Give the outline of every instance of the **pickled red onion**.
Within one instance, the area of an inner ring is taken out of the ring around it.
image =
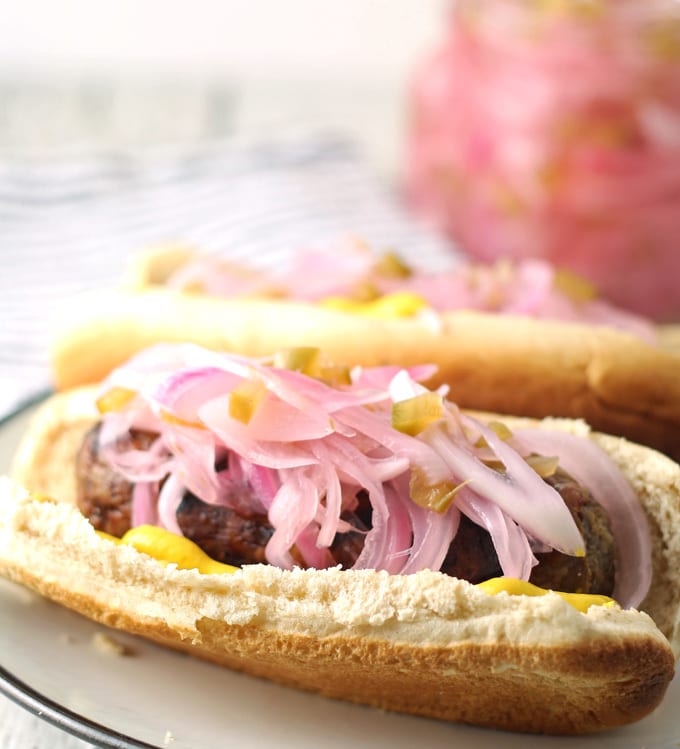
[[[498,458],[506,467],[505,473],[498,472],[479,461],[468,446],[454,443],[441,425],[427,429],[425,439],[440,453],[458,482],[469,481],[469,486],[474,492],[490,499],[504,512],[529,532],[533,537],[541,539],[549,538],[552,547],[566,554],[576,554],[584,550],[584,542],[571,515],[566,508],[559,494],[545,483],[517,452],[504,442],[490,429],[466,416],[466,421],[474,423]],[[535,500],[540,496],[540,506]]]
[[[331,251],[308,251],[294,256],[292,268],[277,272],[259,272],[262,286],[276,286],[279,297],[310,302],[318,302],[333,296],[355,298],[358,289],[367,288],[371,294],[385,295],[401,291],[411,292],[419,296],[436,312],[469,309],[497,313],[515,314],[539,318],[583,322],[619,328],[652,343],[656,340],[655,326],[643,317],[594,297],[585,299],[564,291],[559,284],[560,274],[555,266],[544,259],[525,258],[497,263],[461,263],[435,273],[413,268],[410,274],[398,277],[381,274],[376,268],[376,257],[362,245],[348,243]],[[222,264],[218,258],[201,257],[196,260],[197,272],[205,275],[204,285],[215,293],[227,296],[251,295],[252,289],[247,285],[239,295],[236,285],[228,281],[220,285],[218,276],[236,273],[236,268]]]
[[[240,465],[244,479],[253,491],[253,496],[259,500],[263,509],[268,510],[280,486],[280,480],[278,472],[273,469],[251,463],[232,453],[230,457],[230,462],[232,466],[235,462]]]
[[[322,518],[319,523],[318,544],[323,547],[329,547],[337,534],[342,510],[342,486],[336,470],[328,460],[320,460],[320,469],[323,474],[323,482],[325,486],[325,505]]]
[[[159,492],[157,508],[162,527],[178,535],[183,535],[181,528],[179,527],[176,515],[178,507],[184,494],[184,488],[176,474],[170,473]]]
[[[545,432],[541,429],[519,429],[514,432],[514,442],[521,451],[542,451],[559,455],[560,464],[573,478],[586,487],[606,511],[616,541],[617,555],[617,566],[614,596],[623,606],[637,607],[645,597],[652,580],[651,543],[647,519],[634,491],[627,479],[617,468],[602,448],[593,442],[568,433],[556,432]]]
[[[141,525],[156,525],[158,520],[156,501],[158,495],[159,487],[156,482],[152,482],[138,481],[133,487],[131,502],[132,506],[131,527],[137,527]]]
[[[678,71],[680,36],[675,0],[592,0],[588,2],[528,2],[520,0],[457,0],[445,39],[415,77],[407,160],[407,188],[414,205],[440,225],[464,251],[478,259],[543,257],[593,280],[611,302],[656,319],[672,321],[680,314],[677,238],[680,227],[680,78]]]
[[[461,489],[457,497],[457,503],[461,510],[474,522],[487,530],[492,539],[502,571],[505,576],[525,580],[529,579],[532,567],[538,562],[533,554],[526,534],[520,526],[516,523],[497,505],[472,491],[466,486]]]
[[[320,498],[317,487],[304,471],[285,471],[281,486],[275,497],[269,510],[269,519],[275,530],[267,546],[267,555],[270,563],[283,568],[291,568],[295,565],[290,551],[297,540],[315,519]]]
[[[131,428],[135,427],[138,421],[136,410],[131,409],[123,412],[111,412],[103,419],[98,441],[102,456],[107,461],[115,466],[117,473],[132,482],[158,481],[165,477],[172,469],[174,459],[161,441],[156,441],[146,450],[138,449],[133,446],[121,448],[119,444],[119,437],[126,436]],[[146,419],[151,427],[154,428],[153,419]]]
[[[335,388],[301,374],[269,368],[265,362],[189,348],[160,346],[131,361],[132,378],[118,371],[107,384],[134,378],[138,395],[115,412],[104,414],[105,455],[114,468],[136,483],[133,511],[134,523],[157,514],[160,525],[180,533],[176,515],[178,505],[187,489],[206,502],[267,511],[274,532],[264,552],[269,563],[291,568],[300,556],[308,567],[333,564],[329,550],[337,535],[351,528],[342,513],[354,510],[359,492],[367,493],[372,515],[362,550],[353,566],[408,574],[424,568],[439,569],[455,536],[461,512],[490,532],[504,573],[528,579],[534,561],[531,545],[574,554],[584,543],[562,498],[529,467],[522,456],[535,442],[535,450],[564,456],[564,467],[590,486],[604,475],[618,493],[623,480],[615,466],[586,439],[568,440],[545,431],[516,433],[520,452],[489,428],[448,403],[444,418],[413,437],[391,428],[392,400],[424,389],[406,370],[355,370],[353,383]],[[444,513],[417,506],[409,497],[411,467],[432,482],[467,483]],[[230,417],[227,407],[230,389],[252,376],[268,388],[254,419],[245,424]],[[118,453],[115,446],[140,414],[158,436],[144,458],[129,450]],[[638,538],[632,562],[620,562],[617,589],[625,601],[638,600],[645,583],[636,574],[626,581],[631,565],[646,562],[649,544]],[[602,494],[609,515],[633,516],[628,495],[621,509],[611,493]],[[484,465],[486,460],[500,461],[506,467],[503,475]],[[428,375],[428,368],[416,368],[412,374]],[[624,552],[630,536],[621,535]]]
[[[409,574],[425,568],[437,570],[441,568],[450,546],[457,532],[460,521],[460,509],[453,505],[447,513],[438,513],[430,511],[408,500],[408,486],[402,486],[398,494],[404,503],[409,514],[413,531],[409,556],[401,570],[401,574]],[[406,474],[399,479],[400,483],[406,481]]]

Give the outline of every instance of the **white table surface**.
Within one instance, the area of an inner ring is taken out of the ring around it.
[[[5,697],[0,695],[0,745],[5,749],[83,749],[92,745],[76,738],[30,713]]]

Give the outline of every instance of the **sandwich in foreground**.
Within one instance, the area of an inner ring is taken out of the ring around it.
[[[668,458],[627,441],[590,432],[583,422],[498,418],[462,412],[440,392],[421,385],[432,373],[430,366],[343,369],[330,363],[315,349],[288,350],[266,361],[217,353],[186,344],[148,349],[114,372],[100,387],[60,393],[42,406],[15,459],[14,478],[28,489],[5,481],[0,502],[0,572],[92,618],[234,668],[335,697],[414,714],[512,730],[558,733],[588,733],[636,721],[658,706],[673,675],[680,639],[680,533],[680,468]]]
[[[584,282],[541,261],[490,266],[464,265],[442,272],[417,271],[394,254],[377,255],[364,246],[346,244],[331,252],[299,253],[287,267],[268,272],[241,268],[176,247],[140,255],[123,285],[105,293],[99,289],[75,300],[55,330],[52,359],[56,387],[63,389],[99,381],[135,353],[157,342],[190,341],[213,349],[260,357],[279,349],[302,345],[322,348],[332,359],[365,366],[437,364],[428,386],[447,384],[460,407],[532,417],[559,416],[585,419],[594,429],[628,438],[680,459],[680,353],[667,342],[673,337],[645,320],[607,304]]]

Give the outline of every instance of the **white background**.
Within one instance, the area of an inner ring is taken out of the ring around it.
[[[27,90],[51,81],[56,89],[80,81],[112,79],[120,83],[119,90],[128,90],[134,81],[138,106],[148,98],[138,88],[161,82],[184,92],[188,108],[195,108],[196,91],[221,86],[237,95],[234,129],[247,132],[294,126],[332,128],[355,136],[379,165],[394,173],[399,167],[404,131],[408,118],[408,89],[415,70],[443,33],[449,0],[343,0],[331,3],[326,0],[144,0],[92,1],[7,0],[0,4],[0,94],[3,83],[13,96],[0,97],[0,128],[4,114],[5,132],[0,129],[0,148],[60,143],[68,140],[63,114],[49,113],[51,141],[42,114],[22,119],[20,131],[8,129],[6,107],[16,106],[16,81],[24,82]],[[68,100],[68,90],[59,99]]]
[[[15,3],[4,2],[0,11],[0,65],[43,70],[56,65],[82,71],[83,67],[145,69],[240,74],[270,75],[274,72],[317,77],[365,76],[392,79],[407,72],[416,54],[438,34],[447,3],[443,0],[314,0],[119,0],[112,2],[77,0],[23,0]]]

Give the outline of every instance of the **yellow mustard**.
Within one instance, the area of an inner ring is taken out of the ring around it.
[[[212,559],[199,547],[188,539],[156,526],[148,525],[141,525],[126,532],[121,539],[101,531],[97,531],[99,536],[118,544],[131,546],[138,551],[145,553],[164,564],[175,563],[179,569],[195,569],[204,574],[215,574],[232,573],[238,570],[238,567],[218,562]],[[506,592],[512,595],[543,596],[550,591],[518,579],[506,577],[498,577],[476,584],[477,588],[491,595]],[[615,600],[603,595],[567,593],[554,591],[573,607],[585,613],[591,605],[615,606]]]
[[[116,543],[131,546],[165,564],[175,563],[179,569],[196,569],[203,574],[213,574],[232,573],[238,570],[238,567],[218,562],[212,559],[198,546],[190,540],[159,527],[148,525],[141,525],[126,532],[121,539],[97,530],[100,536]]]
[[[55,504],[58,502],[52,496],[40,493],[33,493],[33,491],[30,495],[31,499],[38,502],[51,503]]]
[[[551,591],[518,579],[507,577],[496,577],[475,585],[476,587],[493,596],[502,592],[506,592],[511,595],[542,596]],[[554,591],[576,609],[584,613],[593,605],[613,606],[616,602],[612,598],[602,595],[569,593]]]
[[[320,301],[319,306],[338,311],[361,315],[378,319],[389,319],[414,316],[420,311],[428,307],[426,300],[418,294],[406,291],[402,291],[384,295],[370,301],[361,301],[345,297],[329,297]]]

